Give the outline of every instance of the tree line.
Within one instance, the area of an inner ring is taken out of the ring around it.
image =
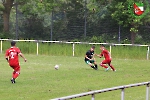
[[[1,0],[4,1],[0,5],[0,38],[23,39],[30,39],[53,40],[74,41],[97,42],[102,42],[125,43],[131,43],[146,44],[150,43],[149,41],[150,37],[149,33],[150,29],[150,15],[149,11],[150,7],[148,1],[143,2],[143,0]],[[135,9],[134,4],[141,3],[144,10],[143,14],[139,16],[135,14]]]

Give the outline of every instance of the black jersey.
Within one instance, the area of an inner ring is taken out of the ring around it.
[[[92,59],[94,54],[94,51],[88,50],[86,53],[86,54],[88,58]],[[90,59],[87,59],[85,56],[85,60],[88,60]]]

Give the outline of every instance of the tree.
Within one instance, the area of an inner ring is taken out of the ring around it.
[[[9,32],[9,20],[11,9],[13,5],[14,0],[5,0],[7,1],[3,0],[6,2],[3,2],[3,6],[4,8],[0,10],[3,12],[3,19],[4,25],[3,23],[4,26],[3,31],[5,32]]]
[[[3,24],[4,22],[3,27],[3,31],[7,33],[9,32],[9,27],[10,15],[12,7],[18,5],[23,5],[24,3],[30,1],[28,0],[24,1],[26,0],[3,0],[3,3],[2,3],[0,11],[4,12],[3,13]]]
[[[138,32],[139,25],[142,25],[143,24],[142,20],[145,16],[149,10],[149,7],[147,2],[144,2],[146,9],[143,15],[141,16],[143,17],[139,16],[134,15],[134,14],[133,10],[134,12],[133,4],[136,2],[141,2],[144,0],[113,0],[113,1],[110,7],[109,8],[112,18],[116,20],[117,21],[119,25],[123,25],[125,27],[129,26],[130,27],[131,37],[131,43],[134,44],[134,42],[136,35]]]
[[[58,16],[62,14],[59,13],[59,14],[56,19],[55,16],[57,16],[52,14],[55,13],[59,12],[63,11],[61,12],[65,11],[61,9],[61,8],[65,9],[62,7],[62,3],[67,2],[64,0],[45,0],[38,2],[37,0],[33,0],[35,1],[27,2],[20,8],[20,9],[23,14],[25,19],[24,23],[23,28],[25,25],[25,32],[28,36],[28,38],[32,38],[33,36],[37,38],[35,39],[49,39],[49,35],[52,28],[49,27],[51,26],[55,27],[54,26],[52,22],[52,19],[55,23],[59,20]],[[51,34],[51,38],[52,40],[52,36]],[[58,26],[61,24],[56,25]],[[51,17],[54,16],[54,18]],[[59,37],[59,34],[58,35]]]
[[[9,22],[10,18],[9,20],[10,16],[10,13],[13,6],[20,5],[25,5],[25,4],[29,3],[33,4],[31,2],[33,1],[37,3],[38,3],[38,7],[37,8],[39,9],[35,9],[38,11],[41,7],[44,7],[45,8],[44,6],[46,6],[46,10],[47,11],[48,11],[52,8],[51,3],[52,2],[55,0],[47,0],[48,3],[47,4],[47,5],[43,5],[46,4],[46,3],[42,2],[42,0],[2,0],[4,1],[1,6],[0,9],[1,12],[2,10],[3,14],[3,19],[4,23],[3,28],[4,26],[3,31],[5,32],[9,32]],[[30,6],[25,6],[28,8],[32,7],[33,6],[28,7]],[[36,10],[34,9],[30,10],[32,11]],[[24,6],[22,7],[26,8]],[[41,3],[45,3],[43,4]]]

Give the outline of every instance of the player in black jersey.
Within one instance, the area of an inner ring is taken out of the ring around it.
[[[85,57],[85,63],[86,63],[91,67],[96,70],[98,69],[94,56],[94,52],[95,46],[93,46],[90,48],[91,49],[87,51]]]

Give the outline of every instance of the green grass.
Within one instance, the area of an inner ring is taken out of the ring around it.
[[[116,69],[117,71],[118,72],[113,72],[110,70],[106,73],[103,68],[99,67],[97,71],[92,69],[84,63],[84,57],[59,56],[54,56],[38,55],[40,56],[24,54],[28,60],[25,64],[22,59],[20,59],[21,67],[21,73],[19,77],[16,81],[16,84],[12,84],[10,81],[12,70],[8,65],[4,58],[4,54],[0,54],[1,65],[0,70],[1,70],[0,77],[0,99],[3,100],[48,100],[53,98],[71,95],[89,91],[92,90],[97,90],[114,87],[117,86],[130,84],[143,82],[150,81],[149,77],[150,75],[149,70],[150,72],[150,61],[146,60],[126,59],[113,59],[112,63]],[[145,100],[146,90],[145,86],[140,86],[142,87],[137,87],[125,89],[125,100]],[[96,100],[120,100],[120,98],[121,90],[117,90],[115,91],[106,93],[96,94]],[[74,100],[90,100],[92,96],[86,96],[88,97],[78,98]],[[59,70],[55,70],[54,67],[57,64],[61,64]],[[104,59],[97,58],[97,63]]]
[[[147,53],[147,47],[130,46],[112,46],[112,51],[111,49],[112,55],[112,57],[115,58],[132,59],[146,59]],[[40,42],[39,44],[38,53],[41,55],[47,55],[54,56],[52,55],[59,56],[72,56],[73,54],[73,49],[72,51],[73,44],[57,43],[44,43]],[[20,47],[22,52],[28,54],[32,54],[36,55],[37,51],[37,42],[17,42],[17,47],[18,45],[19,49]],[[75,49],[74,49],[76,58],[77,57],[82,57],[84,56],[86,51],[90,49],[91,45],[87,44],[75,44]],[[3,41],[3,51],[10,47],[10,41]],[[99,47],[101,46],[99,45],[94,45],[96,46],[95,53],[99,54],[100,52]],[[107,44],[106,48],[109,50],[110,48]],[[150,59],[150,54],[149,57]]]

